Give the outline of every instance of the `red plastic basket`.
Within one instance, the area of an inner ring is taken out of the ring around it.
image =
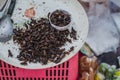
[[[0,80],[78,80],[78,53],[77,55],[73,57],[73,58],[66,62],[60,65],[50,68],[46,69],[32,70],[23,69],[12,66],[2,61],[0,61]]]

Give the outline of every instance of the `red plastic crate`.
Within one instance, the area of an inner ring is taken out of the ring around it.
[[[23,69],[12,66],[2,61],[0,61],[0,80],[78,80],[78,57],[79,55],[78,54],[72,58],[68,61],[60,65],[50,68],[46,69],[32,70]]]

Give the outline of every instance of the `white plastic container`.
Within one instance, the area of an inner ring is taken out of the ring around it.
[[[59,10],[66,14],[70,15],[70,19],[71,19],[70,23],[66,25],[61,27],[62,26],[58,26],[54,24],[53,24],[50,18],[53,12],[54,13],[56,10],[51,13],[50,12],[49,19],[50,23],[52,26],[53,27],[58,30],[62,31],[68,29],[68,27],[70,27],[72,22],[72,18],[70,13],[64,10],[60,9],[57,10]]]

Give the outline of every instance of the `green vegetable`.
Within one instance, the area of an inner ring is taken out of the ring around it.
[[[113,80],[113,76],[116,70],[116,66],[113,65],[111,66],[105,63],[102,63],[99,67],[99,69],[98,69],[100,73],[104,74],[105,78],[105,80]]]
[[[114,74],[114,76],[113,80],[120,80],[120,70],[116,70]]]

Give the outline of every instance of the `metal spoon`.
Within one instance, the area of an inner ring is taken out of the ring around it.
[[[13,11],[16,1],[17,0],[11,0],[10,7],[9,5],[8,10],[7,15],[6,15],[0,19],[0,42],[5,42],[10,40],[12,36],[13,32],[13,25],[11,21],[10,16],[12,15]],[[6,6],[8,6],[7,4]],[[10,0],[8,0],[8,1],[9,1]]]
[[[3,18],[2,19],[0,22],[0,42],[5,42],[9,40],[10,40],[11,37],[13,33],[13,26],[11,22],[10,17],[8,14],[7,16],[6,16]]]

